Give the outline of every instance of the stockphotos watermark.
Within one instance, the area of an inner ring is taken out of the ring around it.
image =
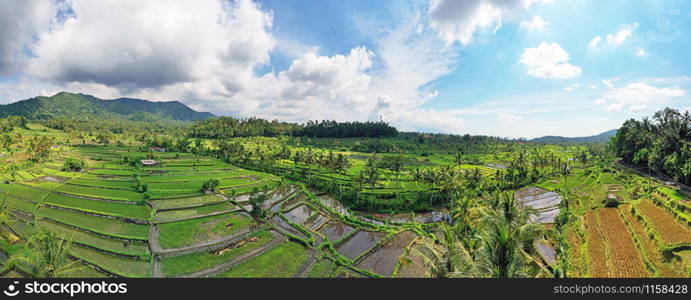
[[[125,294],[128,292],[127,283],[109,283],[104,281],[98,282],[72,282],[50,283],[34,281],[23,283],[23,287],[18,281],[14,281],[3,290],[3,293],[7,296],[13,297],[21,294],[32,295],[48,294],[53,295],[68,295],[71,297],[82,294]]]

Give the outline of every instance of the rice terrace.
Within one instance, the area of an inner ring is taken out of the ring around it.
[[[1,186],[4,276],[151,277],[404,277],[454,276],[685,277],[689,275],[691,237],[688,193],[681,182],[673,184],[624,165],[605,148],[605,143],[575,144],[551,144],[484,137],[398,133],[385,123],[312,123],[302,126],[270,123],[259,119],[237,120],[224,117],[173,126],[154,135],[133,122],[123,133],[77,130],[90,124],[63,120],[29,122],[23,117],[3,118],[5,148]],[[495,274],[487,270],[495,247],[507,247],[514,242],[521,267],[508,274]],[[56,251],[40,247],[59,247],[67,256],[53,269],[43,269],[37,251]],[[369,130],[389,137],[335,138],[331,131],[351,127]],[[294,135],[240,136],[249,127],[265,127],[264,132],[291,125]],[[464,249],[464,257],[448,257],[455,246]],[[494,240],[494,232],[507,231],[509,240]],[[62,93],[55,97],[80,98],[84,96]],[[186,131],[187,137],[177,137],[172,131]],[[676,118],[689,118],[666,110]],[[105,126],[122,126],[104,121]]]
[[[203,0],[196,6],[183,1],[120,1],[116,2],[46,1],[46,6],[32,0],[13,2],[0,0],[0,23],[34,10],[38,24],[7,27],[27,36],[7,44],[0,35],[0,217],[0,277],[23,281],[46,278],[98,278],[105,281],[133,278],[543,278],[673,278],[691,278],[691,116],[686,88],[691,88],[687,50],[671,59],[677,40],[651,41],[638,31],[650,29],[641,16],[608,16],[608,24],[589,24],[582,16],[619,9],[599,9],[594,1],[560,4],[549,1],[381,1],[386,3],[319,1],[307,9],[303,1]],[[568,26],[554,14],[561,7],[573,15]],[[668,18],[684,18],[682,9]],[[655,69],[643,78],[635,74]]]

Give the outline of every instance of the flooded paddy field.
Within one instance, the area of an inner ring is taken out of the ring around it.
[[[531,217],[531,221],[534,222],[544,224],[549,224],[554,223],[554,219],[560,213],[559,205],[562,201],[562,197],[560,194],[537,187],[529,187],[518,191],[515,194],[516,200],[518,204],[524,207],[531,207],[537,210],[538,214]]]
[[[308,220],[311,215],[315,212],[312,208],[304,204],[301,204],[287,212],[283,213],[284,216],[293,223],[302,224]]]
[[[326,215],[322,213],[318,213],[309,218],[309,220],[303,224],[309,229],[312,230],[316,230],[318,229],[324,224],[330,220],[330,218]]]
[[[269,223],[270,223],[284,230],[289,233],[302,238],[306,238],[307,237],[305,234],[293,227],[284,220],[282,219],[278,216],[274,216],[269,219]]]
[[[347,258],[352,260],[356,258],[362,254],[376,245],[386,234],[382,232],[359,231],[351,237],[336,247],[337,251]]]
[[[380,247],[376,249],[356,264],[357,268],[366,269],[386,277],[391,276],[397,263],[399,262],[399,257],[404,253],[405,249],[417,236],[416,234],[410,231],[405,231],[396,235]]]
[[[337,241],[354,230],[354,228],[340,221],[331,221],[324,225],[318,232],[326,236],[329,240],[333,241]]]
[[[332,209],[338,213],[348,216],[350,216],[350,212],[347,209],[341,202],[337,200],[332,197],[325,195],[323,195],[318,197],[318,199],[323,205]]]

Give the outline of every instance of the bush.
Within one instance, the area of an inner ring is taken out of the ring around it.
[[[63,166],[63,171],[72,171],[77,172],[81,171],[87,167],[87,165],[85,161],[81,159],[73,158],[67,158]]]
[[[220,186],[220,181],[217,179],[213,178],[205,180],[202,184],[201,189],[202,193],[203,192],[214,190],[219,184]]]
[[[148,191],[148,184],[146,183],[139,183],[137,187],[137,192],[142,193],[144,193]]]

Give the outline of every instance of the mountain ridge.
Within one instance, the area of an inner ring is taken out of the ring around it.
[[[612,129],[596,135],[589,136],[575,137],[553,136],[549,135],[531,139],[529,140],[530,142],[545,143],[589,143],[606,142],[612,137],[616,135],[617,129]]]
[[[170,101],[158,102],[141,99],[130,98],[102,99],[91,95],[60,92],[52,96],[39,96],[0,106],[0,117],[6,117],[12,115],[23,116],[31,120],[36,120],[63,117],[80,120],[101,119],[107,119],[141,121],[164,121],[162,120],[189,122],[203,120],[215,117],[211,112],[199,112],[178,101]]]

